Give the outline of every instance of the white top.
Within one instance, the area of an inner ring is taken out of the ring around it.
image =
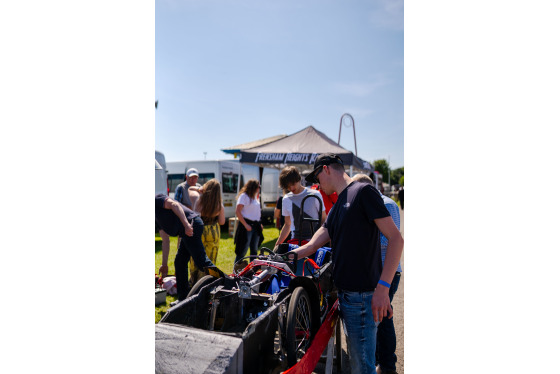
[[[253,221],[259,221],[261,217],[261,208],[260,203],[258,199],[250,199],[246,193],[242,193],[237,201],[237,205],[243,205],[241,212],[241,214],[243,217]]]
[[[320,192],[316,190],[312,190],[306,187],[298,194],[294,194],[291,192],[285,195],[282,201],[282,216],[289,216],[291,220],[291,224],[292,238],[298,238],[299,232],[299,226],[301,211],[301,204],[304,198],[308,195],[316,195],[319,199],[319,201],[313,198],[306,200],[304,210],[304,216],[317,219],[322,219],[318,216],[319,208],[319,203],[320,201],[322,212],[325,212],[325,206]],[[310,230],[309,224],[305,224],[303,228],[302,239],[307,239],[311,238],[312,234]],[[315,225],[315,229],[316,231],[320,225]]]

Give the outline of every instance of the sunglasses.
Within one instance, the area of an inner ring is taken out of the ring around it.
[[[322,171],[323,173],[323,167],[325,166],[329,166],[327,165],[321,165],[321,168],[319,170],[315,175],[315,178],[318,182],[318,176]]]

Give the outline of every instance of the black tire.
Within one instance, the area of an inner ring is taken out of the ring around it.
[[[200,289],[205,286],[213,282],[216,278],[210,275],[206,275],[199,280],[197,282],[191,289],[188,294],[187,297],[188,298],[199,293]]]
[[[312,335],[312,320],[310,300],[307,293],[303,287],[297,287],[292,294],[289,302],[286,326],[286,349],[288,368],[296,364],[298,360],[302,358],[311,343]]]
[[[342,373],[342,350],[341,329],[342,329],[341,322],[340,318],[339,318],[336,324],[335,329],[335,365],[337,369],[337,373]]]

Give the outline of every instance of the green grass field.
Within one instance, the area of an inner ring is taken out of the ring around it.
[[[222,230],[219,247],[216,265],[222,270],[228,274],[232,273],[233,269],[233,263],[235,258],[233,238],[228,234],[227,230]],[[272,250],[280,232],[272,225],[264,226],[264,241],[261,247],[266,247]],[[168,262],[169,267],[168,272],[173,275],[175,274],[174,260],[177,252],[177,237],[170,237],[170,250]],[[155,307],[155,322],[157,323],[167,311],[170,303],[176,299],[176,296],[166,296],[166,303]],[[157,233],[155,239],[155,274],[157,274],[162,261],[161,244],[161,239]]]

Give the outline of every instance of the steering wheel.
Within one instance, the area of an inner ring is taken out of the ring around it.
[[[295,275],[297,268],[297,264],[298,258],[297,254],[293,252],[289,252],[284,254],[280,254],[273,252],[269,257],[272,261],[283,262],[287,264]]]
[[[265,247],[261,247],[260,251],[260,255],[264,255],[264,254],[265,251],[269,253],[267,254],[274,255],[276,254],[271,250],[270,249]]]

